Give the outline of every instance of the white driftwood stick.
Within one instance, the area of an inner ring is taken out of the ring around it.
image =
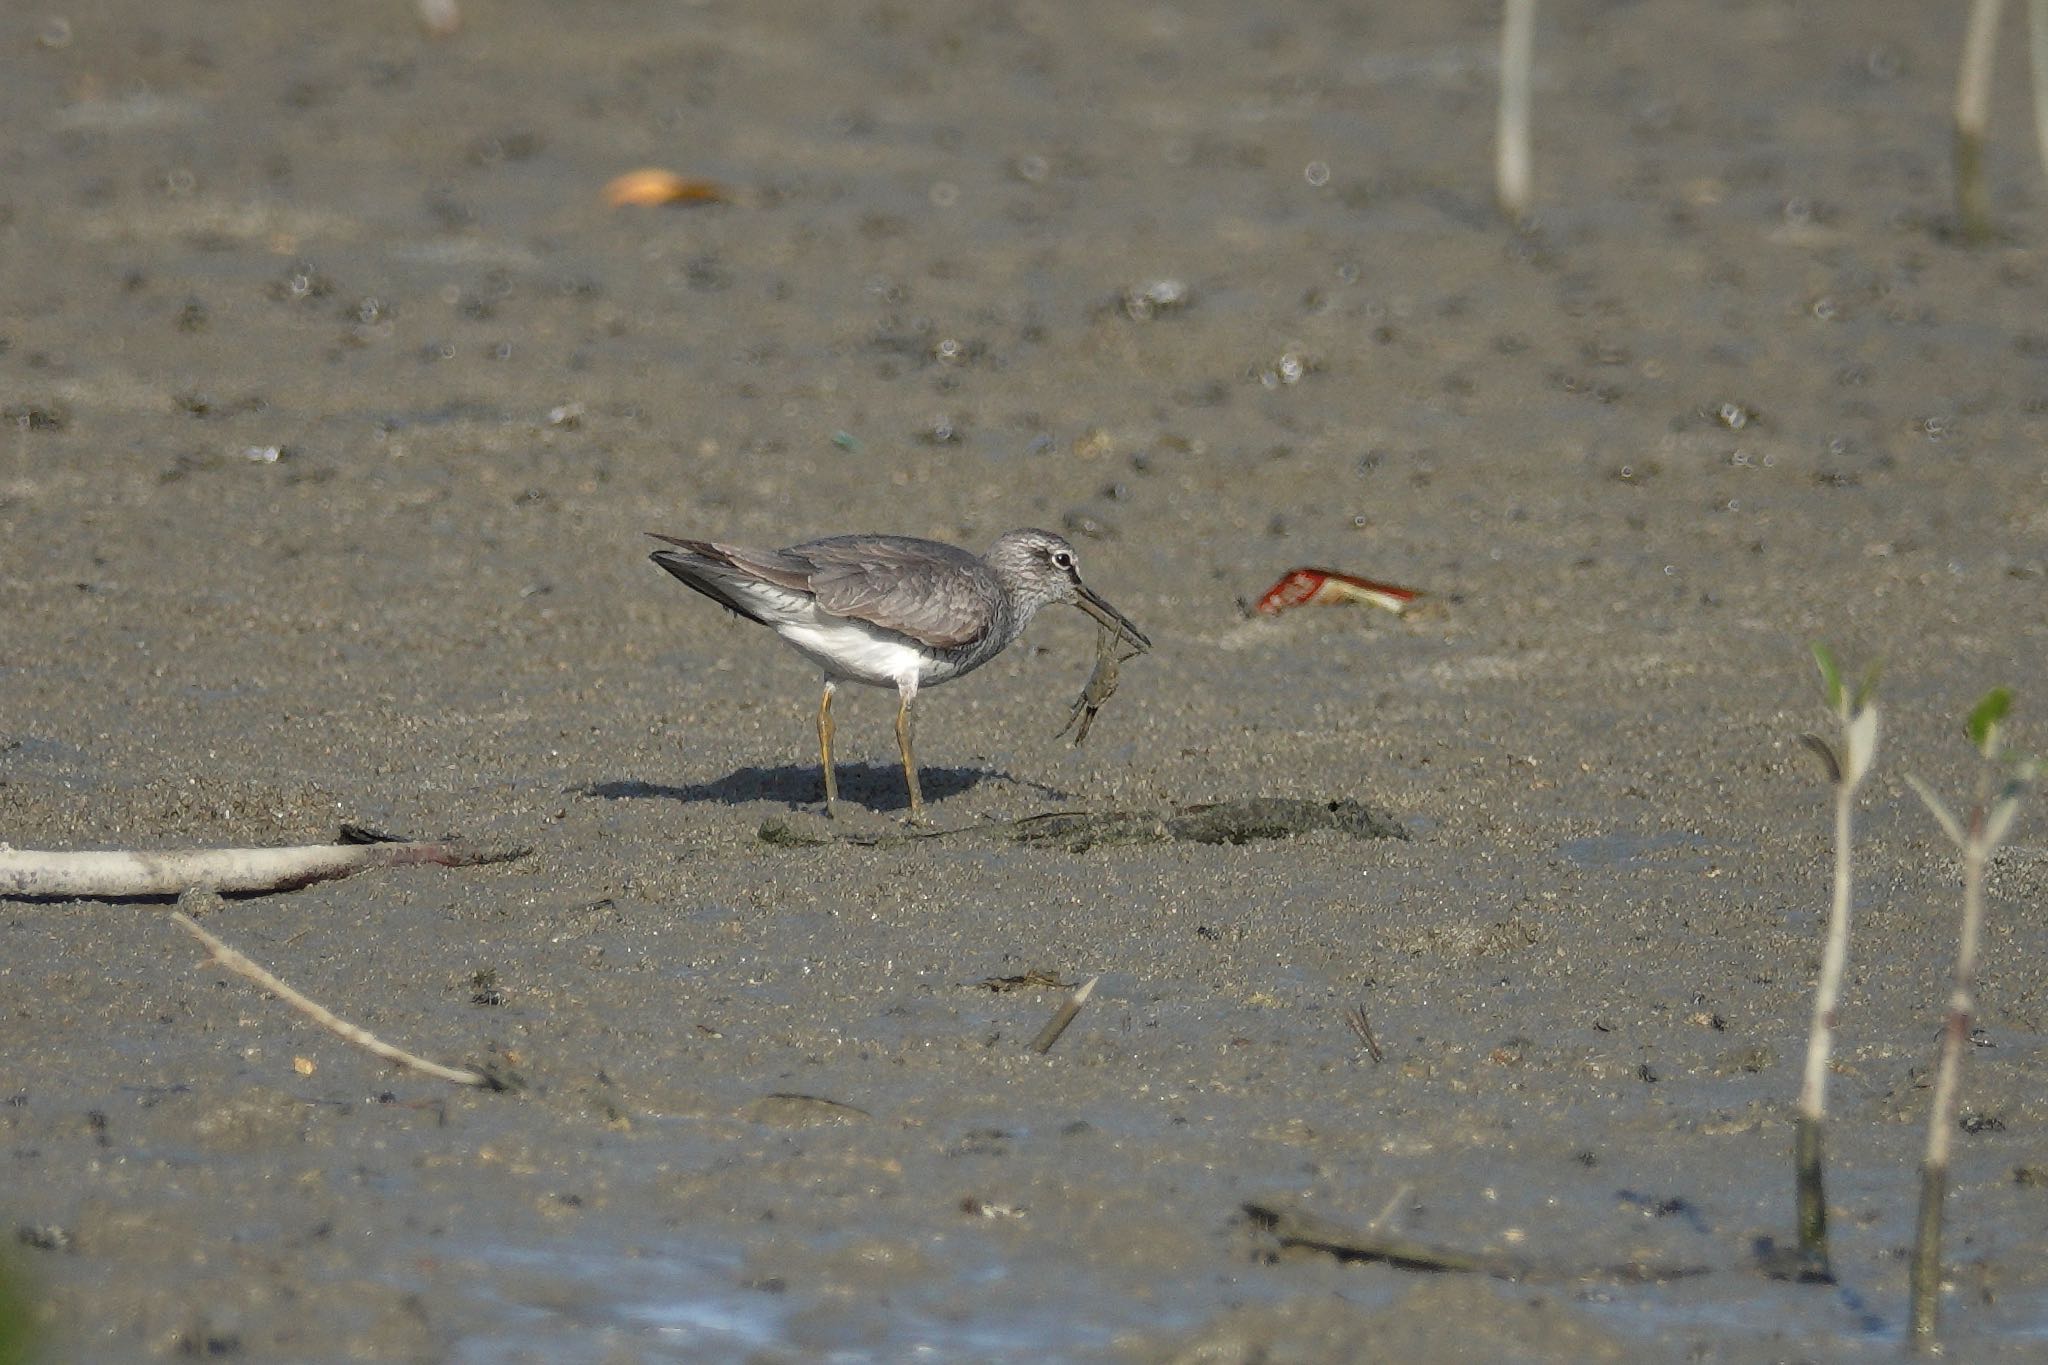
[[[417,865],[465,866],[516,859],[529,851],[523,848],[486,847],[456,842],[405,841],[264,848],[189,849],[158,852],[126,851],[82,852],[18,849],[0,843],[0,898],[47,897],[119,898],[176,895],[199,885],[228,894],[289,890],[375,868]]]
[[[481,1072],[444,1066],[388,1044],[361,1027],[344,1020],[290,986],[198,924],[185,910],[172,910],[170,918],[205,945],[216,961],[222,966],[241,975],[280,998],[344,1040],[390,1062],[445,1081],[470,1086],[493,1086],[493,1081]]]

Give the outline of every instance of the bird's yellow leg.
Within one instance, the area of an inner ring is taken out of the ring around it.
[[[921,790],[912,751],[910,717],[910,694],[901,695],[896,730],[909,796],[909,824],[924,824],[925,819]]]
[[[828,818],[833,817],[837,794],[837,786],[832,754],[832,741],[834,730],[831,708],[835,687],[829,678],[824,685],[818,716],[818,730],[825,795],[825,813]]]

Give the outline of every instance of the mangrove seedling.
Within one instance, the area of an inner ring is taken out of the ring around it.
[[[2000,687],[1989,692],[1969,714],[1968,736],[1985,761],[1974,803],[1961,821],[1923,781],[1909,775],[1907,780],[1961,854],[1963,889],[1962,919],[1930,1115],[1910,1276],[1910,1342],[1916,1350],[1933,1342],[1941,1279],[1941,1225],[1953,1133],[1958,1125],[1957,1104],[1961,1063],[1975,1013],[1974,986],[1984,915],[1983,883],[1988,862],[2010,829],[2022,795],[2039,769],[2035,760],[2002,763],[2002,726],[2011,702],[2010,690]]]
[[[1496,196],[1501,213],[1513,224],[1521,226],[1529,218],[1532,196],[1532,167],[1530,121],[1530,101],[1536,10],[1536,0],[1503,0],[1501,64],[1496,139]]]
[[[1966,27],[1953,116],[1954,187],[1958,232],[1962,239],[1973,244],[1990,240],[1995,234],[1985,168],[1991,86],[2003,0],[1972,0]],[[2048,0],[2027,0],[2033,110],[2037,145],[2044,167],[2048,170]]]
[[[1837,722],[1839,747],[1816,735],[1802,735],[1802,742],[1820,758],[1830,779],[1834,800],[1834,879],[1821,970],[1816,989],[1804,1076],[1795,1123],[1795,1182],[1801,1280],[1831,1281],[1824,1179],[1824,1138],[1827,1079],[1848,952],[1852,898],[1851,844],[1855,792],[1872,768],[1878,735],[1878,712],[1872,698],[1877,674],[1873,668],[1853,690],[1845,684],[1830,650],[1818,642],[1812,647],[1829,707]]]
[[[1984,172],[1984,156],[1996,38],[2004,0],[1973,0],[1966,28],[1953,117],[1953,171],[1958,230],[1963,239],[1972,243],[1987,241],[1993,234],[1989,195]]]

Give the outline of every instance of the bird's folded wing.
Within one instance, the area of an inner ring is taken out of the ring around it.
[[[978,560],[966,552],[931,542],[899,543],[888,537],[847,537],[808,544],[787,552],[812,562],[809,585],[821,608],[836,615],[862,620],[938,648],[956,648],[984,635],[996,613],[998,589]]]
[[[708,546],[718,559],[749,576],[790,591],[803,592],[810,591],[814,565],[797,551],[776,551],[721,544]]]

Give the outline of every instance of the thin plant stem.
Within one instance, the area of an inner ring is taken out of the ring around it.
[[[1497,198],[1502,213],[1517,223],[1528,216],[1532,198],[1532,163],[1530,125],[1531,72],[1533,57],[1536,0],[1503,0],[1500,94],[1496,152]]]
[[[1826,1083],[1847,959],[1852,907],[1851,859],[1854,787],[1846,780],[1836,782],[1834,830],[1835,846],[1833,893],[1820,975],[1818,980],[1797,1123],[1795,1159],[1800,1250],[1808,1262],[1808,1277],[1830,1278],[1826,1206],[1824,1191],[1824,1128],[1826,1117]]]
[[[2048,171],[2048,0],[2029,0],[2029,38],[2032,96],[2038,150],[2043,163],[2044,171]]]
[[[1968,241],[1984,241],[1992,235],[1991,209],[1983,162],[1998,23],[2002,13],[2003,0],[1973,0],[1959,73],[1954,114],[1954,165],[1956,206],[1961,234]]]
[[[1939,1312],[1943,1210],[1957,1110],[1961,1068],[1975,1013],[1974,991],[1985,914],[1984,880],[1991,855],[2002,843],[2016,815],[2022,793],[2041,771],[2040,761],[2028,758],[2012,764],[2003,786],[1994,793],[1992,764],[2001,756],[2001,725],[2011,704],[2011,690],[2000,686],[1985,694],[1970,713],[1966,726],[1972,743],[1987,764],[1980,775],[1977,799],[1962,822],[1926,784],[1909,774],[1906,779],[1962,855],[1963,915],[1933,1093],[1909,1281],[1909,1350],[1933,1348]]]
[[[1813,647],[1828,703],[1838,722],[1840,750],[1814,735],[1802,740],[1824,762],[1834,794],[1834,861],[1832,893],[1821,965],[1816,986],[1807,1055],[1795,1119],[1794,1161],[1800,1280],[1832,1282],[1824,1175],[1827,1077],[1836,1035],[1851,930],[1853,897],[1852,865],[1854,797],[1874,762],[1879,728],[1878,710],[1870,699],[1877,675],[1871,670],[1858,687],[1845,687],[1831,652],[1817,642]]]
[[[1910,1271],[1910,1342],[1916,1351],[1932,1341],[1936,1327],[1941,1279],[1942,1214],[1957,1108],[1961,1065],[1974,1014],[1974,982],[1984,913],[1982,887],[1991,842],[1985,835],[1985,811],[1981,804],[1973,811],[1968,840],[1963,849],[1964,914],[1929,1121],[1914,1249]]]

